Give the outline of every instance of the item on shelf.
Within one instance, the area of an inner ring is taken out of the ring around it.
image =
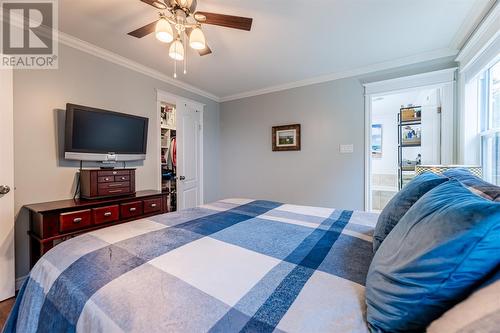
[[[402,170],[405,171],[415,171],[415,168],[416,166],[421,164],[421,154],[418,154],[415,160],[413,160],[403,159],[401,166]]]
[[[421,129],[418,127],[413,128],[412,126],[406,126],[403,128],[402,137],[402,144],[405,145],[420,145],[421,141]]]
[[[161,152],[161,162],[162,164],[166,164],[167,162],[166,155],[168,150],[166,149],[162,149]]]
[[[174,171],[167,170],[163,170],[162,175],[162,179],[167,180],[171,180],[175,178],[175,176],[173,172]]]
[[[407,122],[420,121],[421,119],[421,107],[415,107],[411,106],[411,107],[402,108],[401,111],[401,121],[403,122]]]
[[[177,150],[176,143],[176,139],[177,138],[173,137],[171,143],[171,147],[170,151],[171,155],[171,159],[173,167],[176,167],[176,154]]]
[[[162,128],[161,139],[161,144],[162,148],[169,148],[170,142],[170,138],[169,129]]]
[[[171,129],[175,129],[176,125],[176,115],[175,108],[171,106],[166,106],[161,108],[161,127],[164,128]]]
[[[403,171],[414,171],[416,165],[416,161],[406,160],[406,159],[402,161],[402,165],[401,166]]]
[[[160,123],[162,128],[166,126],[167,119],[165,118],[167,118],[166,114],[165,107],[161,107]]]

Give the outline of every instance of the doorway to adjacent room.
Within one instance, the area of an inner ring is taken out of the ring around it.
[[[428,73],[402,78],[366,84],[366,142],[365,157],[366,163],[365,186],[365,209],[369,211],[381,211],[395,194],[411,180],[416,174],[415,169],[417,165],[452,164],[454,160],[454,69]]]

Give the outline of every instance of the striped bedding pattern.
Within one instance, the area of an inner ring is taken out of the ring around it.
[[[5,332],[272,332],[366,332],[364,289],[366,274],[372,258],[372,234],[378,215],[362,212],[292,205],[262,200],[228,199],[195,208],[162,215],[98,230],[61,243],[40,259],[22,287],[11,315],[4,328]]]

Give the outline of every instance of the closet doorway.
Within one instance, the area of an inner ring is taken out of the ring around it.
[[[392,197],[414,177],[416,165],[454,164],[454,90],[455,86],[454,77],[455,69],[451,69],[390,80],[366,84],[366,109],[365,190],[365,210],[379,212],[385,207]]]
[[[157,91],[158,117],[158,140],[159,144],[158,155],[158,187],[164,192],[169,194],[168,198],[169,212],[187,208],[191,208],[203,204],[203,115],[204,105],[163,91]]]

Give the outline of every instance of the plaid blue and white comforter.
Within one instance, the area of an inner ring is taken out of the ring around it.
[[[180,332],[366,332],[364,289],[365,279],[372,256],[372,233],[377,214],[282,204],[274,202],[231,199],[196,208],[149,218],[98,230],[61,243],[39,260],[20,292],[13,311],[4,329],[8,332]]]

